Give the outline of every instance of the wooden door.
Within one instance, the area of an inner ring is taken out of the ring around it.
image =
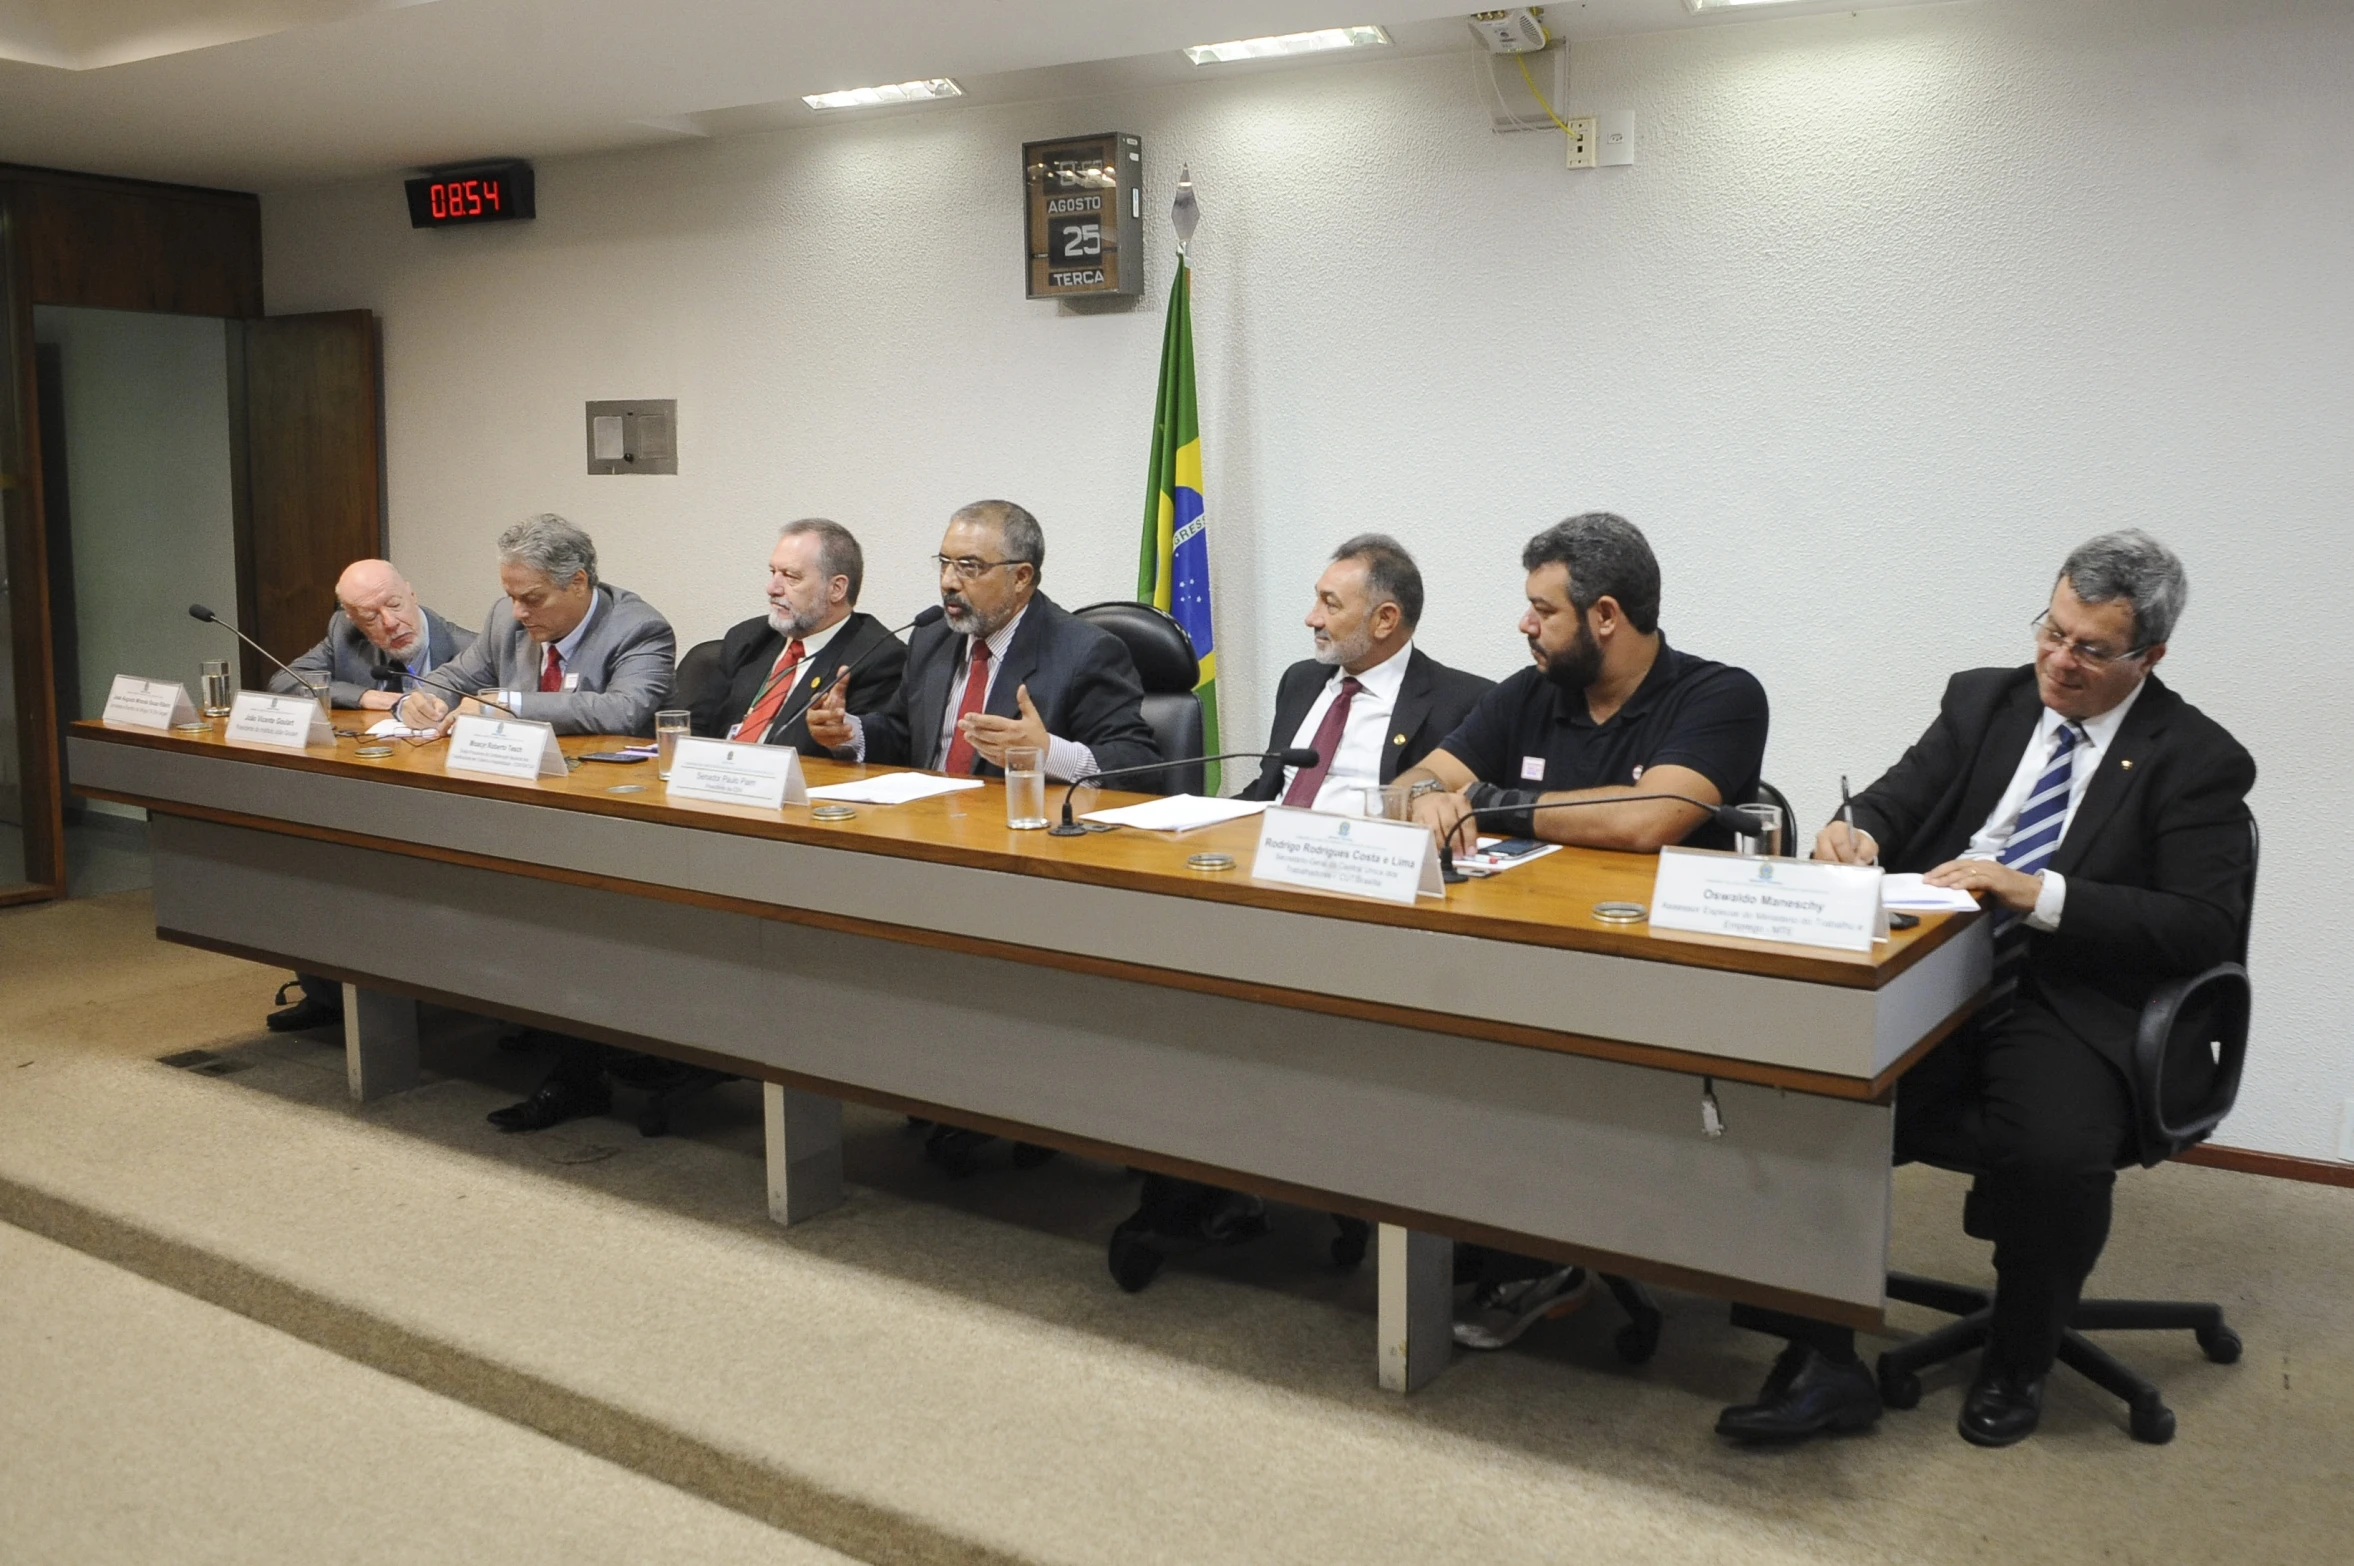
[[[0,801],[0,831],[11,839],[0,847],[0,904],[62,895],[65,877],[60,762],[50,646],[47,558],[38,443],[36,378],[26,237],[16,192],[0,184],[0,588],[11,677],[0,690],[0,705],[6,705],[14,741]]]
[[[357,310],[246,320],[232,334],[230,402],[239,625],[280,658],[290,661],[318,641],[335,606],[333,585],[349,562],[385,553],[380,338],[374,314]],[[273,667],[248,649],[243,652],[245,685],[264,686]]]

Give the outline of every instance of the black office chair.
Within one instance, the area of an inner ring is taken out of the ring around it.
[[[679,709],[695,709],[707,702],[716,703],[724,693],[720,661],[724,644],[717,639],[694,645],[678,660],[669,707]]]
[[[2139,1163],[2147,1168],[2205,1140],[2233,1107],[2244,1063],[2252,997],[2247,960],[2247,926],[2242,926],[2239,959],[2161,986],[2145,1005],[2133,1053],[2133,1083],[2141,1125]],[[2058,1359],[2128,1403],[2131,1436],[2144,1443],[2165,1444],[2175,1435],[2176,1417],[2162,1400],[2159,1388],[2082,1335],[2090,1331],[2190,1331],[2210,1361],[2228,1365],[2240,1359],[2243,1344],[2214,1303],[2097,1299],[2080,1301],[2059,1346]],[[1893,1272],[1886,1283],[1889,1297],[1955,1315],[1960,1319],[1879,1356],[1877,1370],[1883,1401],[1891,1408],[1912,1408],[1921,1396],[1919,1372],[1981,1346],[1987,1337],[1992,1291]],[[1986,1239],[1975,1186],[1964,1208],[1964,1232]],[[2248,903],[2252,915],[2258,833],[2251,816]]]
[[[1189,635],[1170,615],[1142,602],[1113,600],[1076,609],[1075,616],[1118,637],[1128,649],[1143,687],[1142,716],[1153,732],[1162,757],[1175,763],[1156,776],[1144,773],[1121,781],[1119,787],[1138,791],[1200,794],[1206,792],[1206,770],[1199,759],[1205,754],[1203,713],[1195,689],[1199,681],[1199,663]]]

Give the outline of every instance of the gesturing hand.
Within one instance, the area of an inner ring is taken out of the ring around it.
[[[1016,696],[1021,716],[1013,719],[978,711],[961,719],[961,731],[976,753],[993,764],[1003,768],[1006,750],[1017,747],[1033,747],[1043,752],[1049,747],[1050,737],[1046,725],[1028,695],[1026,684],[1017,688]]]
[[[836,680],[824,689],[806,710],[807,730],[816,742],[830,749],[840,749],[850,746],[854,739],[846,709],[849,665],[840,667]]]

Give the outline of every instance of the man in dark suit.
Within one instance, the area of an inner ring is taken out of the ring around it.
[[[863,577],[863,551],[849,530],[830,520],[811,518],[784,523],[768,564],[768,614],[731,627],[722,644],[719,682],[692,704],[692,730],[697,735],[796,747],[809,756],[826,752],[807,732],[806,710],[824,684],[839,668],[850,668],[846,700],[852,711],[870,710],[888,703],[896,692],[906,661],[906,647],[873,617],[855,610]]]
[[[1383,534],[1364,534],[1342,543],[1318,580],[1306,622],[1315,639],[1313,656],[1289,667],[1279,681],[1269,748],[1312,747],[1321,753],[1314,768],[1290,768],[1271,757],[1240,798],[1355,811],[1362,801],[1352,796],[1369,785],[1389,784],[1401,770],[1415,766],[1466,717],[1493,682],[1440,664],[1412,644],[1424,597],[1419,569],[1404,547]]]
[[[2031,667],[1971,670],[1950,680],[1936,722],[1890,771],[1853,800],[1854,828],[1836,821],[1817,836],[1817,858],[1884,864],[1975,895],[1992,917],[1997,961],[1989,1000],[1976,1016],[1902,1081],[1897,1096],[1896,1155],[1982,1170],[1973,1206],[1994,1251],[1997,1285],[1987,1349],[1958,1421],[1961,1436],[1978,1445],[2005,1446],[2033,1433],[2061,1333],[2107,1238],[2115,1165],[2137,1152],[2130,1054],[2144,1003],[2158,984],[2231,959],[2239,947],[2252,849],[2246,803],[2255,763],[2232,736],[2154,677],[2188,591],[2180,561],[2149,535],[2131,529],[2091,539],[2068,557],[2041,618]],[[1851,1330],[1739,1305],[1734,1320],[1792,1339],[1756,1403],[1725,1410],[1718,1431],[1742,1440],[1783,1440],[1870,1424],[1881,1408],[1874,1379],[1854,1353]]]
[[[915,631],[901,682],[889,702],[853,715],[840,682],[829,685],[807,713],[807,730],[821,745],[863,761],[980,776],[1001,776],[1009,747],[1042,749],[1050,777],[1073,780],[1162,760],[1141,710],[1142,687],[1125,645],[1109,633],[1075,618],[1038,590],[1044,555],[1043,533],[1029,512],[1010,502],[986,499],[962,508],[951,517],[938,559],[943,620]]]
[[[269,690],[281,694],[324,689],[337,709],[390,710],[409,686],[428,677],[473,643],[475,633],[455,626],[421,604],[403,574],[387,560],[369,559],[353,562],[339,576],[335,590],[338,607],[331,615],[322,641],[270,677]],[[340,984],[316,975],[296,974],[300,998],[264,1018],[270,1031],[299,1031],[342,1023],[343,1007]]]

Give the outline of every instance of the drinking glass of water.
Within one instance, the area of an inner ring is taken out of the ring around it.
[[[1018,830],[1044,829],[1048,824],[1045,799],[1044,750],[1039,747],[1010,747],[1005,754],[1008,828]]]
[[[655,715],[655,731],[658,751],[657,762],[657,778],[665,781],[670,777],[678,741],[689,733],[692,713],[685,709],[659,710]]]

